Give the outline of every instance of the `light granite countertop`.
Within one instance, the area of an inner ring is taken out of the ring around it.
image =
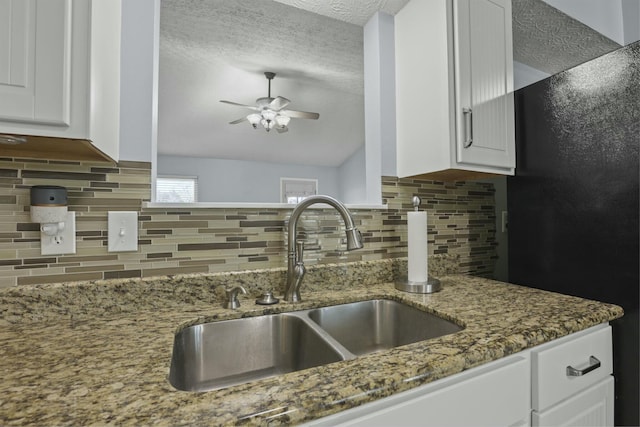
[[[441,277],[443,291],[427,296],[398,292],[390,282],[353,284],[332,290],[302,289],[303,303],[283,303],[265,308],[253,303],[254,296],[241,298],[242,307],[234,312],[220,307],[216,285],[234,283],[229,277],[218,275],[214,284],[199,276],[150,280],[111,281],[98,284],[65,284],[6,290],[0,293],[0,425],[236,425],[295,424],[321,417],[424,384],[622,316],[622,309],[617,306],[469,276],[454,275]],[[400,301],[449,319],[465,327],[461,332],[331,364],[215,391],[195,393],[175,390],[167,381],[174,333],[187,325],[222,319],[252,316],[274,312],[296,310],[375,298],[386,298]],[[242,283],[247,285],[258,276],[252,276]],[[282,271],[270,272],[280,278]]]

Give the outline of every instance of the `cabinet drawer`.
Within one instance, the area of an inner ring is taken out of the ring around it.
[[[540,347],[532,352],[532,399],[533,409],[540,411],[586,388],[603,380],[612,373],[612,352],[611,327],[607,325],[602,325]],[[568,366],[576,370],[573,376],[568,374]]]

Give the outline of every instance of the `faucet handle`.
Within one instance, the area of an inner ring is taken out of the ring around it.
[[[227,300],[225,304],[225,308],[232,309],[236,309],[240,307],[240,303],[238,299],[238,295],[241,291],[243,294],[247,294],[247,291],[241,286],[237,286],[233,288],[225,289]]]

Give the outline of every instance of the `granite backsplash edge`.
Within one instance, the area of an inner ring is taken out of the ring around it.
[[[179,305],[192,304],[196,306],[221,304],[224,299],[224,288],[243,286],[248,292],[247,298],[254,298],[270,290],[277,294],[282,294],[286,273],[285,267],[268,269],[213,273],[204,273],[137,278],[69,282],[35,285],[25,285],[0,290],[0,325],[6,324],[50,321],[65,318],[76,321],[121,313],[127,313],[143,310],[166,310]],[[311,291],[325,290],[330,291],[346,289],[352,284],[371,285],[394,281],[407,272],[407,258],[391,258],[391,259],[333,264],[312,265],[308,267],[302,290]],[[429,257],[429,273],[434,277],[459,273],[459,256],[455,254],[443,254]]]

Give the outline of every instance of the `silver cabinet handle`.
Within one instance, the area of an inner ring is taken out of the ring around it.
[[[465,139],[463,143],[463,148],[469,148],[473,143],[473,125],[472,108],[464,108],[462,109],[464,120],[464,126],[465,134],[464,132]]]
[[[574,368],[571,366],[567,366],[566,371],[566,375],[570,377],[577,376],[581,376],[585,375],[601,366],[601,362],[594,356],[590,356],[589,361],[590,365],[586,368],[581,370]]]

